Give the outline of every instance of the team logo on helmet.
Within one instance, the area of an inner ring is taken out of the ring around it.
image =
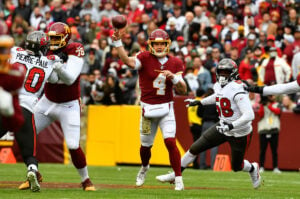
[[[66,46],[68,43],[71,37],[71,32],[70,27],[66,24],[61,22],[57,22],[53,24],[52,24],[49,30],[48,35],[50,39],[50,50],[57,50]]]

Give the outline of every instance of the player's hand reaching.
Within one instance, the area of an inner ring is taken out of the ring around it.
[[[224,121],[220,120],[220,122],[216,127],[217,131],[222,134],[224,134],[224,133],[229,131],[233,129],[233,125],[230,123],[228,123]]]
[[[265,87],[261,86],[263,87],[252,85],[250,85],[247,81],[243,81],[245,85],[244,88],[246,91],[256,93],[263,94],[263,88]]]
[[[125,29],[115,29],[113,35],[112,36],[112,40],[115,41],[121,40],[123,35],[125,34]]]
[[[188,102],[189,103],[185,106],[187,107],[194,106],[198,106],[196,105],[202,106],[202,104],[200,100],[192,99],[185,99],[184,102]]]

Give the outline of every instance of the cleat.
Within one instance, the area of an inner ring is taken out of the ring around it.
[[[18,188],[20,190],[25,190],[30,189],[30,184],[28,180],[27,180],[21,184]],[[36,175],[39,183],[43,182],[42,181],[42,176],[39,171],[36,171]]]
[[[273,173],[277,174],[281,174],[282,173],[280,169],[279,171],[279,167],[278,169],[277,167],[273,169]]]
[[[262,173],[264,172],[264,167],[260,167],[259,172]]]
[[[182,176],[176,176],[175,179],[175,189],[176,191],[180,191],[184,190],[184,186],[182,178]]]
[[[142,166],[138,173],[136,180],[136,186],[142,186],[144,184],[147,172],[148,171],[150,166],[148,165],[145,167]]]
[[[31,191],[33,192],[37,192],[40,191],[40,185],[38,181],[38,178],[36,173],[38,172],[34,170],[29,170],[27,174],[27,179],[29,182]]]
[[[254,168],[255,169],[251,172],[249,172],[249,174],[251,178],[254,190],[255,189],[256,189],[260,187],[261,183],[261,177],[259,171],[259,167],[257,163],[255,162],[253,163],[252,164]]]
[[[170,172],[170,173],[162,175],[156,176],[156,180],[158,180],[158,181],[163,183],[168,182],[171,184],[174,184],[175,182],[175,174],[174,172]]]
[[[88,178],[83,182],[81,183],[81,187],[82,186],[84,191],[96,191],[96,189],[93,184],[89,178]]]

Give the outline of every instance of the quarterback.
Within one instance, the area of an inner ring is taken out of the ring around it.
[[[184,186],[181,173],[180,154],[176,144],[175,136],[176,134],[176,125],[173,104],[173,86],[178,94],[184,94],[186,91],[186,86],[182,77],[183,69],[183,62],[177,58],[168,55],[170,44],[171,42],[167,33],[160,29],[155,29],[150,35],[148,41],[149,51],[142,52],[138,53],[136,57],[129,57],[125,51],[121,41],[121,37],[125,33],[116,29],[112,37],[114,44],[122,61],[131,68],[138,70],[139,78],[139,83],[141,90],[141,105],[140,134],[141,145],[140,150],[140,154],[142,165],[137,175],[136,182],[136,186],[141,186],[145,183],[146,174],[149,169],[149,162],[151,155],[151,150],[158,126],[161,129],[166,147],[168,151],[170,163],[174,171],[175,189],[179,191],[184,189]]]
[[[184,170],[189,164],[193,162],[197,155],[202,152],[226,142],[230,144],[232,158],[231,162],[233,171],[237,172],[242,170],[248,172],[249,172],[252,182],[254,188],[258,188],[261,183],[261,178],[259,172],[259,167],[257,163],[251,163],[247,160],[244,159],[244,155],[248,145],[249,145],[252,132],[252,127],[251,123],[254,118],[254,113],[247,92],[245,92],[243,83],[239,79],[237,64],[232,60],[227,58],[220,61],[216,69],[216,73],[217,81],[214,85],[214,89],[215,93],[201,100],[188,99],[184,101],[189,102],[189,106],[193,106],[197,105],[202,106],[215,103],[216,105],[220,121],[206,131],[199,139],[194,142],[182,158],[181,161],[182,170]],[[162,182],[174,182],[174,173],[167,174],[158,176],[155,178]]]

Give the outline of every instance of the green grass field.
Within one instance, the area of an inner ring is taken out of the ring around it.
[[[16,199],[20,198],[29,199],[35,198],[42,199],[47,198],[73,199],[86,198],[91,199],[95,198],[100,199],[109,199],[113,198],[120,199],[159,199],[163,198],[170,199],[194,199],[198,198],[205,199],[213,198],[260,199],[296,199],[300,198],[300,172],[284,172],[281,174],[274,174],[269,171],[263,172],[264,185],[258,190],[253,190],[248,173],[242,172],[235,173],[231,172],[215,172],[207,170],[199,170],[187,169],[184,173],[185,190],[180,192],[173,191],[173,185],[160,183],[155,180],[155,176],[168,172],[170,169],[166,167],[151,167],[143,188],[135,188],[135,177],[140,167],[130,166],[102,167],[90,166],[89,169],[90,176],[97,189],[97,192],[84,192],[79,186],[79,176],[72,165],[52,164],[40,164],[39,168],[45,180],[41,183],[42,189],[40,193],[33,193],[29,190],[21,191],[17,190],[17,185],[25,179],[25,166],[22,164],[15,164],[11,165],[5,164],[0,164],[0,199]],[[52,187],[57,185],[57,188]]]

